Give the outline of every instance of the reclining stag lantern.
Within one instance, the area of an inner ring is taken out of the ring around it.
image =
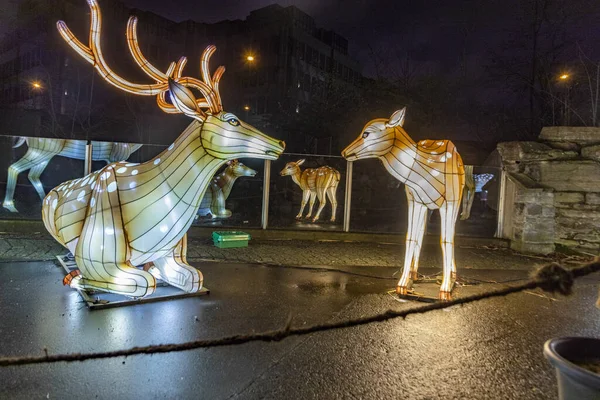
[[[95,67],[104,79],[121,90],[140,95],[157,96],[158,106],[167,113],[182,113],[195,119],[166,150],[146,163],[136,164],[124,162],[112,163],[100,170],[79,179],[66,182],[55,188],[45,197],[42,210],[44,224],[53,237],[73,253],[79,270],[65,276],[64,283],[76,288],[101,290],[133,297],[141,297],[154,293],[157,277],[187,292],[200,291],[204,276],[186,262],[187,242],[186,233],[197,213],[200,201],[211,179],[218,169],[229,160],[246,157],[274,160],[284,151],[285,143],[267,136],[240,120],[235,115],[223,111],[219,91],[219,81],[225,69],[220,66],[211,77],[208,62],[216,47],[208,46],[201,56],[201,70],[202,80],[181,76],[186,57],[170,65],[165,74],[146,61],[140,50],[137,39],[135,16],[129,19],[127,27],[127,39],[130,51],[140,68],[156,82],[152,84],[136,84],[123,79],[110,69],[103,58],[100,45],[101,15],[96,0],[87,0],[91,10],[91,26],[89,47],[83,45],[61,20],[57,24],[60,34],[70,46]],[[189,88],[196,89],[203,95],[203,99],[197,99]],[[148,272],[134,267],[153,263]]]
[[[426,223],[427,209],[439,209],[441,219],[441,244],[443,255],[443,278],[439,295],[440,300],[450,300],[456,276],[456,268],[454,256],[454,244],[455,224],[460,206],[462,193],[465,182],[464,164],[454,144],[447,140],[422,140],[417,143],[413,141],[402,127],[405,116],[405,108],[393,113],[389,119],[375,119],[366,124],[358,138],[342,152],[343,157],[350,161],[368,158],[379,158],[389,173],[405,185],[408,202],[408,224],[403,272],[397,287],[397,294],[406,295],[417,275],[418,265]]]

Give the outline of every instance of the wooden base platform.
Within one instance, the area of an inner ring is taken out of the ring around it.
[[[156,290],[152,295],[138,299],[132,299],[121,295],[97,291],[91,291],[76,289],[82,299],[90,310],[94,310],[148,303],[176,299],[201,296],[206,295],[210,293],[209,289],[203,287],[200,291],[193,293],[189,293],[183,292],[179,289],[169,285],[162,281],[158,280]],[[65,255],[57,255],[56,257],[62,267],[67,274],[78,268],[74,260],[69,260]]]

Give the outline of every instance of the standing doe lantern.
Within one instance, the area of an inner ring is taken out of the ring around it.
[[[343,157],[350,161],[371,158],[379,158],[389,173],[405,185],[408,202],[408,223],[405,258],[402,276],[395,291],[400,295],[406,295],[417,275],[419,257],[426,225],[427,209],[438,209],[441,217],[441,244],[443,255],[443,278],[439,294],[440,300],[450,300],[452,291],[456,278],[456,268],[454,256],[454,244],[455,226],[465,180],[464,164],[454,144],[448,140],[425,140],[415,143],[402,127],[404,122],[406,107],[393,113],[389,119],[375,119],[366,124],[358,138],[342,151]]]

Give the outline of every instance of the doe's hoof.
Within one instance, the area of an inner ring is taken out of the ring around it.
[[[450,292],[444,291],[440,291],[439,294],[439,300],[443,302],[450,301],[452,300],[452,293]]]
[[[406,295],[408,294],[408,290],[407,287],[403,286],[397,286],[396,288],[396,292],[397,294],[403,296],[401,295]]]

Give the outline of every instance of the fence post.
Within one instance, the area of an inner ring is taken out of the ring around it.
[[[271,160],[264,160],[264,170],[263,191],[262,208],[262,212],[261,225],[262,229],[267,229],[268,225],[269,203],[270,181],[270,174]]]
[[[344,208],[343,231],[348,233],[350,228],[351,204],[352,180],[353,162],[351,161],[347,161],[346,175],[345,196]]]
[[[498,205],[497,228],[494,236],[497,238],[503,238],[504,222],[505,200],[506,181],[507,177],[503,167],[501,167],[500,185],[499,192]]]
[[[92,172],[92,143],[89,139],[86,144],[85,150],[84,169],[84,176],[86,176]]]

